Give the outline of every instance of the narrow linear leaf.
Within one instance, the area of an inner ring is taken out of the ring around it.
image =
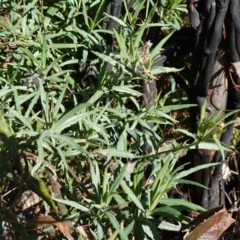
[[[57,211],[57,207],[51,197],[46,186],[40,179],[29,176],[27,180],[27,184],[29,188],[45,201],[56,213]]]
[[[205,211],[205,209],[200,206],[189,202],[181,199],[164,198],[163,197],[160,201],[160,204],[163,204],[169,206],[174,206],[172,207],[179,206],[184,206],[190,209],[194,210]]]
[[[206,164],[191,168],[191,169],[184,171],[182,171],[176,175],[176,179],[180,179],[185,177],[191,174],[192,173],[202,169],[207,168],[221,164],[219,163],[208,163],[210,164]]]
[[[66,200],[61,199],[53,198],[54,201],[65,204],[66,205],[73,207],[81,211],[85,212],[89,212],[90,210],[86,207],[74,201]]]
[[[135,157],[134,154],[130,153],[125,151],[119,150],[112,148],[113,149],[108,149],[98,150],[95,152],[101,154],[105,156],[110,156],[122,158],[131,158],[131,159]]]
[[[117,176],[113,183],[111,184],[109,192],[109,195],[113,194],[116,190],[120,184],[120,183],[125,175],[127,168],[127,164],[125,164],[123,168],[122,168],[120,172]]]
[[[140,201],[133,192],[127,185],[125,182],[126,181],[122,181],[120,184],[124,191],[132,201],[138,208],[144,212],[145,211]]]
[[[111,237],[107,239],[109,240],[115,240],[117,237],[119,233],[120,229],[118,227],[118,229],[114,231],[114,232],[111,236]]]

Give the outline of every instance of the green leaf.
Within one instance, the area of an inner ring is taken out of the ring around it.
[[[194,104],[183,104],[179,105],[175,105],[161,106],[160,110],[166,113],[170,113],[169,112],[183,109],[192,107],[196,107],[198,105]]]
[[[92,157],[94,156],[90,153],[84,148],[79,145],[76,141],[76,139],[62,135],[58,134],[51,134],[51,138],[52,137],[61,141],[65,143],[70,146],[70,147],[79,151],[79,153],[89,155],[87,156]]]
[[[174,224],[164,221],[162,221],[158,226],[159,229],[170,231],[174,231],[179,232],[181,228],[181,226]]]
[[[120,229],[116,229],[113,234],[112,234],[110,238],[107,239],[109,240],[115,240],[117,237],[119,233]]]
[[[143,183],[144,175],[144,169],[146,165],[147,164],[143,162],[139,162],[135,165],[134,170],[133,177],[133,181],[134,193],[138,199],[140,199],[142,194]]]
[[[136,221],[134,227],[134,236],[135,238],[140,240],[141,239],[145,239],[145,234],[143,230],[142,223],[140,221]]]
[[[189,180],[185,179],[176,179],[176,182],[180,184],[185,184],[197,186],[205,189],[210,189],[204,185],[201,184],[194,181]]]
[[[118,174],[116,178],[112,184],[111,184],[109,192],[109,195],[112,195],[116,190],[120,184],[122,180],[126,173],[127,169],[127,164],[124,165],[124,166]]]
[[[129,60],[130,61],[129,55],[127,49],[127,45],[126,47],[124,36],[120,34],[114,29],[113,30],[114,34],[116,38],[118,45],[120,49],[120,53],[123,54],[124,58]]]
[[[132,89],[135,86],[129,85],[126,85],[122,86],[113,86],[112,89],[113,91],[129,94],[135,96],[142,96],[143,94],[137,91]]]
[[[115,229],[119,229],[120,228],[120,224],[119,223],[115,217],[110,211],[106,211],[105,213],[108,217],[111,223]]]
[[[96,223],[97,227],[97,236],[98,238],[96,239],[104,239],[104,234],[103,229],[99,221],[98,220],[97,218],[94,222],[95,225]]]
[[[105,93],[101,90],[97,90],[94,94],[88,101],[89,104],[92,104],[99,100],[103,95]]]
[[[12,25],[12,23],[8,20],[10,19],[1,17],[0,20],[0,26],[5,28],[6,29],[11,32],[15,32],[13,31],[19,26],[15,25],[17,26]]]
[[[192,137],[190,138],[196,139],[196,134],[194,134],[186,130],[182,129],[174,129],[174,132],[177,132],[182,133],[187,136]]]
[[[89,18],[88,20],[89,17],[87,13],[86,4],[84,1],[80,3],[82,3],[82,7],[83,15],[82,13],[84,21],[86,28],[88,28],[88,30],[90,26],[89,25]]]
[[[183,70],[183,68],[179,69],[171,67],[164,67],[158,66],[160,67],[155,67],[150,70],[150,74],[153,75],[158,75],[163,73],[178,72],[182,70]]]
[[[149,59],[150,57],[150,61],[153,61],[156,56],[160,54],[160,50],[161,51],[163,46],[170,37],[172,36],[173,32],[171,33],[164,38],[158,43],[156,47],[153,47],[155,48],[151,51],[150,55]]]
[[[29,50],[25,48],[21,47],[18,48],[28,57],[28,58],[32,60],[32,61],[35,65],[36,66],[39,68],[41,68],[41,64]]]
[[[62,104],[65,94],[67,87],[67,83],[62,90],[60,96],[58,98],[56,103],[54,107],[54,114],[52,115],[57,116],[58,113],[62,105]]]
[[[69,43],[68,44],[62,43],[54,43],[56,44],[52,44],[47,47],[50,49],[69,49],[67,48],[72,49],[76,49],[82,47],[83,47],[85,46],[81,44]],[[73,61],[72,59],[71,61]]]
[[[45,34],[44,35],[43,33],[42,38],[43,43],[42,41],[42,46],[41,61],[41,65],[42,69],[44,69],[45,71],[46,67],[47,53],[47,46]]]
[[[115,60],[111,57],[102,53],[101,53],[94,51],[90,51],[94,54],[105,62],[106,62],[113,66],[117,67],[117,66],[121,68],[122,71],[127,73],[129,72],[124,65]]]
[[[108,167],[105,167],[103,178],[103,182],[102,189],[103,199],[106,204],[109,204],[109,201],[106,200],[108,200],[109,186],[109,180],[108,171]]]
[[[225,159],[225,155],[223,147],[221,143],[218,138],[214,137],[213,138],[213,139],[218,147],[223,159]]]
[[[91,52],[96,55],[96,56],[100,58],[104,61],[108,63],[113,66],[115,66],[119,64],[119,62],[118,62],[111,57],[102,53],[97,52],[93,51]]]
[[[102,0],[98,2],[101,4],[98,5],[94,20],[93,21],[93,26],[94,28],[96,24],[97,25],[102,17],[104,11],[106,6],[107,2],[106,0]],[[91,6],[94,6],[95,5],[93,2]],[[87,13],[83,14],[87,16]],[[84,5],[85,5],[84,1],[83,4]]]
[[[128,123],[125,127],[125,129],[121,134],[117,143],[117,149],[122,151],[126,151],[127,149],[127,141],[128,143],[127,138],[127,132],[126,132],[128,128]]]
[[[130,153],[126,151],[118,150],[113,148],[109,149],[111,148],[108,149],[98,150],[95,152],[101,154],[105,156],[109,156],[123,158],[131,158],[131,159],[135,157],[134,154]]]
[[[90,162],[90,170],[92,183],[94,188],[94,192],[96,196],[97,200],[100,205],[101,201],[101,196],[102,198],[100,191],[100,181],[101,181],[100,177],[100,173],[99,169],[98,164],[94,163],[95,162]]]
[[[29,188],[45,201],[55,212],[57,212],[57,208],[48,191],[48,188],[46,186],[40,179],[29,176],[27,180],[27,184]]]
[[[145,212],[145,210],[140,201],[130,188],[129,188],[125,182],[126,181],[121,181],[121,183],[120,184],[124,191],[135,205],[141,210],[144,212]]]
[[[208,142],[202,142],[200,143],[196,146],[190,146],[189,150],[190,149],[202,149],[215,150],[219,150],[219,146],[217,144]],[[229,149],[221,145],[221,148],[225,151],[229,151]]]
[[[134,227],[135,221],[134,219],[132,222],[131,220],[131,223],[125,228],[123,230],[127,236],[128,235],[132,232],[132,231]]]
[[[133,49],[131,50],[135,50],[134,51],[140,47],[140,44],[142,40],[144,32],[148,26],[148,25],[152,19],[156,10],[156,6],[154,6],[151,10],[148,16],[148,17],[138,30],[136,34],[136,38],[134,40],[133,45]]]
[[[106,129],[102,126],[100,125],[102,124],[96,124],[90,121],[86,121],[86,125],[91,128],[91,129],[96,131],[97,133],[101,134],[101,135],[104,139],[107,145],[109,145],[109,136],[106,132]]]
[[[205,211],[205,209],[200,206],[197,205],[181,199],[164,198],[163,198],[160,200],[160,204],[163,204],[167,206],[171,206],[173,207],[180,206],[185,207],[192,210],[203,211]]]
[[[33,131],[31,124],[28,120],[28,118],[26,118],[20,113],[12,109],[10,110],[11,114],[17,118],[23,123],[25,127],[29,128],[29,130]]]
[[[192,168],[184,171],[182,171],[175,176],[177,178],[175,179],[180,179],[185,177],[193,173],[194,172],[195,172],[202,169],[207,168],[221,164],[219,163],[208,163],[210,164],[205,164],[198,166]]]
[[[93,110],[88,112],[84,111],[92,104],[84,103],[86,104],[80,104],[75,107],[67,113],[62,116],[57,122],[52,125],[51,130],[51,131],[55,133],[60,132],[66,128],[73,125],[74,124],[87,117],[95,113],[96,111],[97,110]],[[81,112],[83,113],[78,113]]]
[[[112,19],[118,23],[121,25],[119,26],[127,27],[126,23],[120,19],[114,16],[112,16],[106,13],[104,13],[106,16]]]
[[[121,230],[120,225],[118,221],[114,215],[109,211],[106,211],[105,213],[109,219],[111,223],[116,230],[119,230],[119,234],[121,237],[121,239],[126,240],[128,240],[128,238],[124,231]]]
[[[47,12],[44,18],[44,28],[47,29],[49,25],[52,20],[52,17],[59,11],[59,7],[58,9],[54,3],[52,7],[51,5],[47,10]]]
[[[140,221],[142,223],[142,227],[144,232],[148,237],[148,238],[156,240],[162,240],[162,239],[157,229],[157,227],[153,222],[152,220],[145,219]]]
[[[199,125],[201,126],[204,122],[205,117],[206,115],[206,111],[207,101],[205,98],[203,105],[198,107],[200,107],[200,118]]]
[[[10,128],[9,127],[9,126],[5,119],[1,109],[0,110],[0,134],[4,136],[6,138],[8,138],[12,137],[13,134]]]
[[[62,199],[53,198],[53,200],[57,202],[62,203],[69,206],[77,209],[83,212],[88,212],[91,210],[86,207],[80,204],[75,201],[66,200]]]

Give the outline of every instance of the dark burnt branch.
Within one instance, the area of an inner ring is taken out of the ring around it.
[[[227,30],[228,28],[229,33],[228,46],[227,50],[228,50],[230,60],[232,63],[239,62],[240,62],[240,5],[239,1],[230,0],[229,13],[229,24]],[[230,86],[230,90],[231,98],[232,101],[239,102],[240,100],[240,91],[238,86],[240,85],[240,80],[239,75],[237,71],[230,71],[230,79],[233,80],[229,82]]]
[[[113,2],[112,0],[112,5],[111,7],[112,11],[111,15],[116,17],[119,18],[120,18],[122,7],[122,0],[114,0]],[[119,23],[115,21],[112,19],[110,19],[107,30],[112,30],[113,28],[118,29],[119,27]]]
[[[201,1],[201,4],[198,9],[199,9],[200,19],[201,21],[197,29],[195,39],[195,43],[193,51],[192,69],[191,78],[191,93],[192,91],[191,102],[193,103],[197,103],[200,109],[208,95],[208,90],[212,75],[214,65],[218,56],[218,49],[221,38],[222,33],[223,25],[229,2],[229,0],[224,1],[218,0],[219,1],[212,0],[210,1]],[[196,132],[198,128],[199,120],[199,108],[192,109],[192,129]]]
[[[205,5],[203,6],[202,21],[197,32],[196,42],[196,46],[193,55],[193,60],[192,83],[192,88],[198,97],[197,100],[201,105],[202,103],[201,98],[205,98],[207,95],[207,91],[214,65],[217,55],[217,50],[221,39],[222,31],[223,24],[227,9],[229,0],[226,0],[224,3],[219,0],[217,3],[214,1],[205,1]]]
[[[122,0],[110,0],[106,8],[106,12],[107,14],[115,17],[120,18],[122,7]],[[102,26],[103,29],[111,30],[116,29],[116,31],[119,27],[120,26],[118,22],[117,22],[113,19],[109,17],[108,17],[104,19]],[[105,39],[106,39],[107,44],[110,46],[112,46],[114,38],[110,35],[106,35]]]
[[[240,81],[238,65],[240,61],[240,2],[236,0],[219,0],[197,1],[191,0],[188,5],[193,7],[189,7],[190,20],[194,22],[192,24],[195,28],[197,20],[195,11],[197,11],[200,21],[197,27],[195,39],[195,44],[193,52],[191,84],[191,90],[192,94],[191,99],[191,103],[197,103],[200,109],[206,98],[207,100],[207,109],[210,109],[209,116],[219,109],[236,110],[240,108]],[[223,161],[221,153],[217,152],[215,156],[206,151],[196,151],[194,159],[200,164],[211,162],[211,161],[220,162],[221,164],[211,170],[207,169],[202,171],[202,178],[201,182],[205,185],[209,187],[209,190],[203,190],[201,197],[201,202],[202,206],[209,209],[224,203],[224,185],[222,177],[222,165]],[[231,140],[234,124],[230,124],[226,128],[221,137],[221,141],[228,146]],[[191,114],[193,131],[197,133],[199,121],[199,109],[195,108]],[[222,102],[219,107],[215,108],[215,103],[220,101],[217,97],[217,92],[222,92]],[[220,79],[220,86],[213,81],[217,75],[222,76]],[[228,98],[224,92],[223,84],[228,85]],[[236,113],[225,121],[234,121],[238,114]],[[224,59],[223,63],[219,60],[225,53],[229,54]],[[220,64],[223,67],[216,71],[216,66]],[[219,90],[211,91],[212,86]],[[223,72],[224,76],[219,73]]]
[[[240,62],[240,2],[235,0],[230,0],[229,7],[227,22],[226,27],[227,25],[227,31],[228,35],[227,42],[227,50],[230,61],[229,80],[229,88],[228,103],[227,110],[233,110],[240,109],[240,89],[239,87],[240,83],[240,79],[238,69],[232,68],[233,63]],[[227,145],[229,146],[232,135],[234,124],[231,124],[227,126],[226,130],[223,134],[221,140]],[[231,121],[235,121],[238,115],[238,113],[233,114],[228,120]],[[217,162],[221,158],[217,156]]]
[[[122,7],[122,0],[114,0],[110,1],[107,2],[109,2],[106,8],[106,10],[105,12],[109,15],[111,15],[115,17],[120,18]],[[112,30],[113,28],[118,29],[119,27],[119,23],[115,21],[111,18],[108,17],[104,19],[102,27],[103,29]]]
[[[227,30],[229,35],[228,42],[228,48],[229,56],[232,62],[237,62],[239,61],[240,51],[240,43],[239,45],[240,37],[240,13],[239,15],[240,9],[240,5],[239,1],[236,1],[230,0],[229,9],[229,23],[227,26]]]
[[[200,0],[188,0],[188,7],[190,22],[193,28],[195,29],[199,26],[200,22],[199,5]]]

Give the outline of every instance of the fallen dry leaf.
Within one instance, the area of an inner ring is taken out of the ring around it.
[[[225,231],[231,224],[235,222],[235,220],[230,216],[225,207],[224,208],[220,210],[213,215],[208,218],[201,223],[192,231],[189,234],[185,235],[184,240],[209,240],[209,239],[213,240],[217,240]]]
[[[32,219],[26,221],[26,224],[28,227],[37,228],[43,227],[47,226],[52,225],[56,226],[64,235],[68,240],[74,240],[74,239],[71,235],[69,230],[69,226],[67,222],[62,221],[58,221],[51,217],[52,216],[44,215],[39,215]]]

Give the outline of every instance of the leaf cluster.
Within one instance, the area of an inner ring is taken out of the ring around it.
[[[180,1],[161,1],[155,4],[152,0],[136,1],[130,11],[127,7],[130,1],[123,0],[124,10],[120,18],[104,14],[107,1],[92,0],[88,1],[65,0],[55,1],[35,1],[2,0],[0,22],[0,47],[3,53],[0,59],[0,132],[1,136],[0,149],[0,192],[1,202],[0,219],[3,225],[7,223],[24,239],[41,235],[37,231],[30,234],[24,223],[19,224],[19,204],[24,193],[29,189],[45,201],[45,215],[51,215],[60,221],[68,221],[69,230],[58,228],[69,240],[73,234],[74,239],[143,239],[147,237],[154,239],[161,239],[160,231],[163,229],[179,231],[181,225],[190,221],[181,211],[186,210],[205,210],[198,206],[181,199],[174,199],[168,196],[174,188],[177,192],[179,183],[197,184],[185,179],[188,174],[213,164],[185,170],[184,166],[176,167],[177,162],[183,150],[191,149],[200,144],[210,148],[221,148],[221,143],[206,143],[212,136],[204,137],[211,126],[204,127],[203,135],[195,136],[192,144],[186,142],[180,145],[173,139],[170,146],[161,134],[161,127],[168,125],[174,126],[176,120],[169,115],[172,110],[179,110],[191,107],[193,105],[163,105],[160,95],[151,109],[146,109],[142,96],[141,85],[143,80],[153,80],[153,75],[179,70],[174,68],[152,67],[153,60],[161,52],[162,47],[168,36],[150,50],[149,54],[143,51],[145,46],[144,37],[149,28],[158,27],[162,30],[178,29],[183,22],[182,14],[186,12],[186,6]],[[120,24],[119,30],[103,30],[102,25],[107,16]],[[114,50],[104,41],[108,35],[116,39],[118,50]],[[154,167],[149,179],[144,180],[145,167],[150,164]],[[152,147],[152,155],[147,156],[142,147],[147,143]],[[154,15],[162,20],[158,24],[151,24]],[[176,130],[174,138],[179,133],[193,136],[187,131]],[[165,152],[158,152],[159,146],[164,146]],[[144,70],[136,73],[139,64]],[[45,228],[46,233],[53,228]],[[149,126],[154,122],[154,127]]]

